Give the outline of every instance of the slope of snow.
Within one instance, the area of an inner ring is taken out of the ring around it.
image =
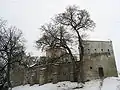
[[[71,82],[67,81],[63,82],[60,82],[56,84],[49,83],[41,86],[37,85],[35,85],[31,86],[27,85],[15,87],[11,90],[120,90],[120,78],[113,77],[109,77],[103,80],[103,85],[100,87],[101,80],[94,80],[87,82],[83,85],[85,87],[81,88],[77,88],[82,86],[82,84],[78,84],[75,82]]]
[[[105,79],[101,90],[120,90],[120,78],[114,77],[110,77]]]

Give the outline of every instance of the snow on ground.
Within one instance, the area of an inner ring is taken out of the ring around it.
[[[93,80],[88,82],[86,82],[83,86],[85,87],[81,88],[77,88],[82,86],[82,84],[78,84],[75,82],[63,81],[65,82],[60,82],[56,84],[49,83],[47,84],[41,85],[43,86],[35,85],[31,86],[27,85],[15,87],[11,90],[100,90],[100,84],[101,80]],[[105,79],[104,78],[103,84],[101,88],[101,90],[120,90],[120,78],[114,77],[109,77]]]
[[[114,77],[108,77],[110,78],[106,78],[104,81],[102,88],[102,90],[120,90],[120,78]]]

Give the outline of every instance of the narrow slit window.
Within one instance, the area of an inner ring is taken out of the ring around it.
[[[92,67],[89,68],[92,69]]]

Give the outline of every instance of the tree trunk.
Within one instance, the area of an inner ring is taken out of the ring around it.
[[[71,51],[67,45],[65,45],[64,48],[66,48],[68,51],[71,57],[73,66],[73,78],[75,82],[77,81],[77,77],[76,68],[76,62],[73,55]]]
[[[83,65],[83,61],[84,49],[82,42],[82,40],[78,31],[76,30],[78,37],[79,47],[78,45],[79,51],[79,53],[80,65],[78,65],[78,69],[80,69],[80,82],[84,83],[84,74]]]
[[[83,65],[83,61],[84,49],[82,45],[80,48],[81,49],[80,58],[80,74],[81,82],[84,83],[84,74]]]
[[[8,59],[7,72],[7,79],[8,87],[11,87],[10,76],[10,59]]]

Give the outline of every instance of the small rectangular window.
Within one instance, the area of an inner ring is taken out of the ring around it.
[[[92,67],[89,68],[92,69]]]
[[[103,49],[100,50],[103,51]]]

